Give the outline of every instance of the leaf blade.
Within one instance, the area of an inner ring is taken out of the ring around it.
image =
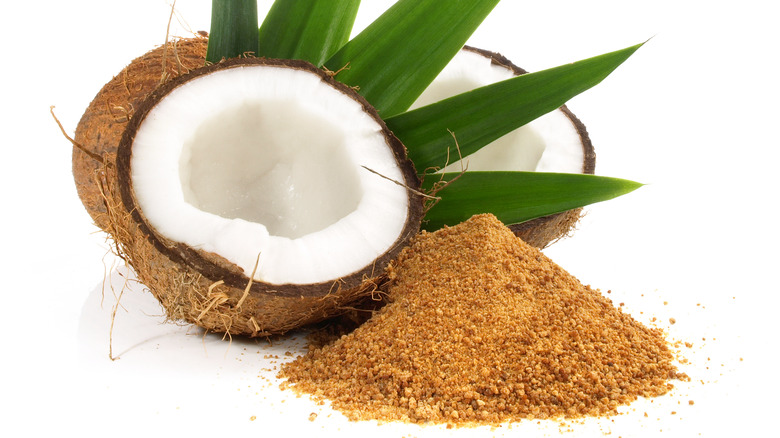
[[[360,0],[331,0],[326,2],[315,0],[275,0],[259,30],[259,39],[258,56],[286,59],[303,59],[319,67],[348,41],[360,4]]]
[[[598,84],[634,53],[642,44],[534,73],[529,73],[470,91],[418,109],[397,115],[385,120],[388,126],[406,146],[410,157],[418,169],[443,168],[449,156],[458,156],[452,136],[456,136],[461,155],[466,156],[504,135],[565,104],[569,99]]]
[[[643,185],[639,183],[622,179],[582,174],[527,172],[476,172],[454,173],[443,174],[443,181],[453,181],[435,195],[441,198],[425,215],[423,228],[430,231],[440,228],[445,225],[454,225],[463,221],[476,214],[491,213],[507,225],[524,222],[529,220],[612,199],[631,192]],[[423,190],[430,191],[437,182],[431,180],[432,174],[423,182]]]
[[[443,1],[437,0],[399,0],[382,15],[343,47],[324,64],[331,70],[340,71],[336,79],[351,86],[359,86],[359,91],[379,112],[383,118],[405,111],[457,52],[500,0]]]
[[[212,10],[209,39],[207,50],[206,61],[210,63],[216,63],[224,59],[239,57],[245,53],[257,53],[258,39],[258,13],[256,0],[212,0]]]

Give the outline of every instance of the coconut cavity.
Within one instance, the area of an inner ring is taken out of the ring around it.
[[[325,229],[356,210],[363,195],[359,172],[344,145],[345,135],[325,120],[299,103],[280,101],[248,102],[219,114],[204,122],[184,144],[180,162],[180,174],[184,200],[200,210],[230,219],[238,218],[265,225],[271,235],[293,239]]]
[[[128,142],[128,185],[132,187],[131,205],[143,213],[143,220],[166,239],[221,256],[257,281],[273,284],[308,284],[328,282],[357,273],[394,247],[400,236],[408,233],[412,193],[403,185],[415,188],[415,177],[406,185],[413,168],[390,144],[396,142],[379,118],[367,113],[368,106],[348,88],[334,85],[318,70],[295,63],[259,60],[250,62],[227,63],[169,89],[151,102]]]

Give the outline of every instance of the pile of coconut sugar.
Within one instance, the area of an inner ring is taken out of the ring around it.
[[[493,424],[529,419],[606,415],[640,397],[659,396],[671,390],[671,380],[688,378],[677,370],[672,352],[660,329],[648,328],[617,308],[598,291],[584,285],[537,250],[521,241],[493,215],[478,215],[457,226],[419,235],[388,271],[392,281],[389,293],[391,302],[353,332],[286,365],[279,376],[287,379],[283,386],[328,401],[348,418],[457,424]]]

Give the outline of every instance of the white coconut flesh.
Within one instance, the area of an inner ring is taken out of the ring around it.
[[[309,71],[266,65],[228,68],[193,79],[174,89],[150,111],[138,129],[132,147],[131,178],[137,203],[151,226],[168,239],[217,254],[243,269],[247,277],[256,269],[254,280],[272,284],[311,284],[332,281],[361,270],[396,243],[408,217],[409,191],[392,181],[403,181],[403,174],[377,121],[365,112],[361,104]]]
[[[456,161],[441,170],[447,172],[460,172],[464,166],[467,171],[521,171],[582,173],[584,156],[581,138],[575,126],[563,111],[557,110],[544,115],[485,146],[476,152],[464,158],[463,163]],[[514,77],[514,73],[511,69],[492,63],[490,57],[464,49],[459,52],[410,108],[415,109],[480,87]]]

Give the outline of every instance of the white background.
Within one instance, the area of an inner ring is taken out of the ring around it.
[[[70,135],[96,91],[132,59],[164,42],[170,7],[166,0],[8,2],[0,15],[4,36],[0,127],[3,231],[2,248],[2,326],[5,339],[0,394],[0,436],[41,436],[70,433],[80,436],[190,435],[237,434],[248,436],[307,433],[346,436],[605,436],[750,436],[762,430],[764,437],[777,433],[772,424],[779,389],[773,351],[777,348],[778,277],[777,179],[778,153],[778,35],[775,12],[766,0],[644,2],[595,0],[503,1],[469,42],[473,45],[499,51],[524,68],[535,71],[651,40],[603,83],[570,101],[570,107],[587,125],[598,154],[597,174],[633,179],[648,184],[632,194],[590,207],[574,236],[546,250],[548,255],[583,281],[606,292],[639,320],[667,329],[670,340],[692,342],[693,348],[681,348],[692,383],[679,385],[667,396],[630,405],[618,417],[567,422],[524,422],[507,427],[449,431],[441,427],[347,422],[337,413],[278,389],[273,375],[288,351],[298,355],[306,343],[295,337],[276,342],[235,340],[231,343],[193,328],[165,324],[155,300],[137,284],[125,289],[109,344],[111,315],[124,274],[78,200],[71,175],[71,149],[49,114],[51,104]],[[208,29],[210,1],[179,0],[171,34],[181,36]],[[393,2],[364,0],[355,30],[363,28]],[[263,15],[271,1],[260,0]],[[109,360],[109,345],[119,360]]]

